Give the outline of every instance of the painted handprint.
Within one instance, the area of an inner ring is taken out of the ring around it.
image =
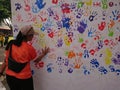
[[[86,2],[85,2],[87,6],[92,6],[92,0],[86,0]]]
[[[80,21],[82,22],[78,22],[78,24],[77,31],[82,34],[84,33],[87,27],[87,21],[85,20]]]
[[[112,65],[109,66],[110,72],[115,72],[115,67]]]
[[[74,2],[70,4],[70,9],[75,9],[76,7],[76,2],[75,4]]]
[[[94,10],[90,16],[89,15],[89,20],[92,21],[94,20],[95,16],[97,16],[99,14],[95,11]]]
[[[81,67],[83,68],[84,75],[89,75],[90,74],[90,70],[88,70],[86,66]]]
[[[83,53],[84,58],[89,58],[89,54],[88,50],[84,50],[84,55]]]
[[[103,74],[107,74],[108,73],[107,69],[103,66],[101,66],[97,69],[101,72],[102,76]]]
[[[45,67],[44,66],[44,62],[42,61],[38,62],[40,63],[35,63],[35,67],[38,69]]]
[[[113,12],[112,10],[112,15],[114,15],[109,17],[112,18],[114,20],[118,20],[118,18],[120,14],[120,12],[118,10],[114,10]]]
[[[81,9],[77,9],[76,12],[76,18],[80,19],[81,18],[83,14],[83,10]]]
[[[88,37],[92,37],[95,36],[95,31],[97,30],[91,27],[92,28],[88,29]]]
[[[113,62],[111,60],[112,56],[112,52],[110,48],[106,48],[104,52],[105,52],[104,59],[106,65],[109,65]]]
[[[58,58],[57,56],[57,61],[56,62],[58,66],[60,66],[64,64],[64,59],[63,58],[59,56]]]
[[[96,52],[96,50],[95,49],[91,49],[89,52],[90,54],[94,56]]]
[[[50,73],[52,72],[54,68],[52,63],[49,63],[47,66],[47,72]]]
[[[83,7],[84,3],[85,2],[79,1],[77,7],[79,8]]]
[[[116,65],[120,65],[120,52],[117,52],[115,56],[115,57],[112,58],[112,62]]]
[[[99,63],[97,60],[98,59],[92,59],[90,62],[90,63],[93,69],[94,68],[98,68],[100,64]]]
[[[63,42],[62,38],[61,38],[57,40],[57,47],[62,47],[63,43]]]
[[[24,10],[26,11],[30,11],[31,7],[30,6],[30,1],[28,0],[24,0],[25,5]]]
[[[64,65],[67,66],[69,65],[69,59],[67,57],[64,62]]]
[[[62,11],[65,15],[65,13],[70,13],[70,5],[67,3],[63,3],[61,6]]]
[[[60,21],[58,21],[56,22],[58,29],[61,29],[62,27],[62,22]]]
[[[62,73],[63,72],[63,68],[62,68],[64,64],[64,59],[60,56],[58,56],[57,59],[56,64],[57,62],[58,68],[59,73]]]
[[[115,71],[117,75],[120,75],[120,69],[116,69],[116,71]]]
[[[68,18],[64,17],[63,17],[62,21],[63,27],[64,27],[68,30],[70,27],[70,18],[66,17]]]
[[[39,9],[41,9],[45,7],[46,3],[43,3],[43,0],[36,0],[35,4],[36,4]]]
[[[70,46],[72,42],[71,41],[69,37],[68,36],[64,36],[64,41],[66,46]]]
[[[74,67],[76,69],[80,69],[83,63],[82,63],[80,58],[76,59],[75,58]]]
[[[68,69],[69,67],[68,72],[69,73],[73,73],[74,69],[74,66],[71,64],[69,64]]]
[[[58,2],[58,0],[52,0],[53,5],[54,4],[57,4]]]
[[[103,9],[107,9],[108,7],[108,3],[107,5],[108,1],[109,0],[102,0],[102,7]]]
[[[49,14],[49,16],[53,16],[54,15],[54,11],[50,8],[47,9],[47,10]]]
[[[32,12],[34,13],[38,13],[41,9],[45,7],[46,3],[43,3],[43,0],[35,0],[37,1],[33,4],[32,5]]]
[[[102,31],[104,30],[106,26],[106,22],[100,22],[102,23],[98,24],[98,28],[101,32]]]
[[[114,36],[114,32],[113,28],[108,28],[108,35],[109,37],[113,37]]]
[[[14,32],[18,32],[19,30],[19,29],[18,25],[14,25],[13,33]]]
[[[21,9],[22,7],[20,3],[15,3],[16,8],[15,9],[16,11]]]
[[[96,43],[98,43],[98,50],[102,49],[103,47],[103,42],[104,41],[100,40]]]

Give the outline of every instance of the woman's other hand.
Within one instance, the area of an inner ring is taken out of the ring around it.
[[[36,63],[37,63],[42,60],[43,57],[48,53],[49,53],[50,50],[49,47],[44,47],[46,48],[42,49],[41,54],[36,60],[33,61]]]

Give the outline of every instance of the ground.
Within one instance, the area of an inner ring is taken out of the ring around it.
[[[2,63],[2,62],[4,59],[4,55],[5,47],[0,47],[0,67]],[[6,82],[6,79],[2,80],[4,81],[1,81],[5,87],[7,89],[5,90],[10,90]],[[5,79],[5,76],[4,77]]]

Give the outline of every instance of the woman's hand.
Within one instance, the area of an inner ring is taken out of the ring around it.
[[[42,49],[41,55],[35,60],[33,61],[36,63],[37,63],[42,60],[43,57],[50,51],[49,48],[50,47],[44,47],[46,48]]]
[[[44,47],[46,48],[42,49],[42,52],[41,52],[44,56],[49,52],[49,48],[48,47]]]

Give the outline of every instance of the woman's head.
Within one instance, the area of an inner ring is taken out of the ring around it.
[[[21,28],[19,33],[23,34],[20,36],[24,38],[22,39],[25,41],[31,41],[34,35],[34,30],[32,26],[31,25],[28,25],[24,26]]]
[[[39,34],[33,30],[35,29],[30,25],[26,25],[22,27],[19,32],[17,36],[14,44],[18,46],[20,46],[23,41],[27,41],[25,42],[30,41],[31,41],[34,35],[37,34]]]
[[[27,26],[23,26],[20,30],[20,31],[22,35],[23,37],[24,35],[24,40],[29,41],[31,41],[34,35],[34,34],[38,34],[34,31],[34,28],[30,25],[25,25]]]
[[[6,50],[8,50],[10,45],[14,44],[15,45],[19,47],[19,45],[20,47],[23,41],[24,41],[28,42],[26,41],[31,41],[34,35],[38,35],[38,33],[34,31],[34,28],[30,25],[26,25],[22,27],[19,32],[15,40],[13,40],[10,42],[9,43],[6,48]]]
[[[20,30],[22,34],[26,36],[29,35],[33,34],[33,35],[37,32],[35,32],[33,27],[30,25],[25,25],[27,26],[23,26]]]

